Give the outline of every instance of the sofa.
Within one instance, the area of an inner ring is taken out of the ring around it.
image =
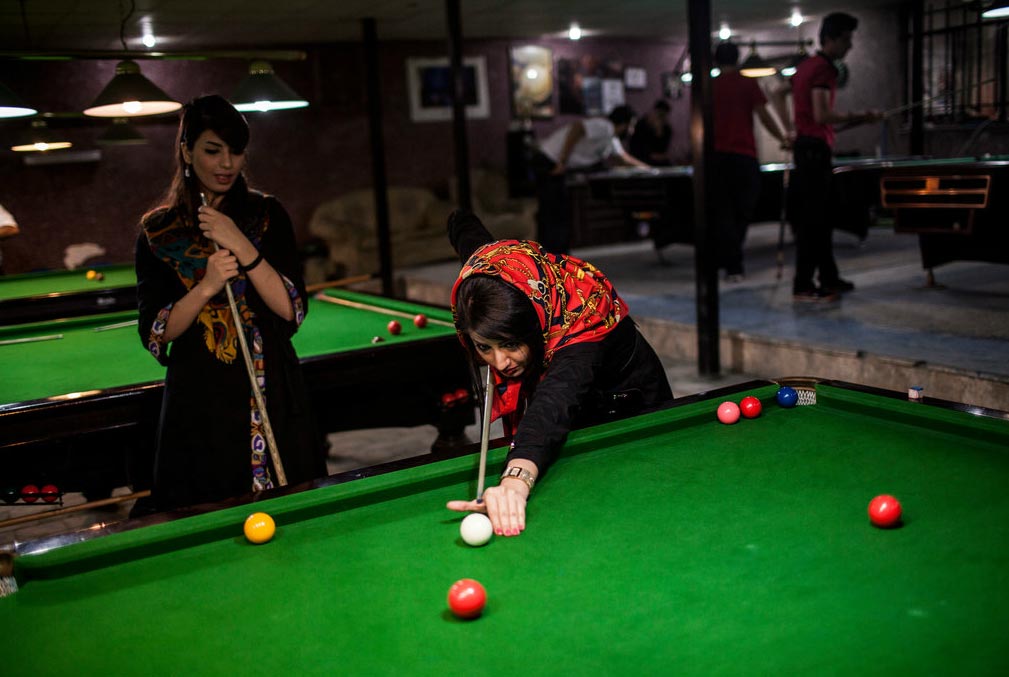
[[[314,211],[309,223],[309,233],[324,244],[325,258],[306,268],[306,281],[311,283],[379,272],[379,263],[374,198],[371,188],[352,191],[321,203]],[[454,177],[447,181],[447,199],[440,198],[429,188],[396,186],[388,188],[389,215],[393,269],[399,269],[455,259],[455,254],[448,241],[446,229],[447,218],[457,203],[457,182]],[[535,236],[535,201],[527,198],[509,198],[507,181],[502,173],[491,170],[478,169],[471,172],[471,195],[474,211],[497,238],[531,239]]]

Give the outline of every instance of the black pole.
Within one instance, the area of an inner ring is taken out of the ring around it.
[[[710,0],[688,0],[687,6],[692,76],[690,132],[693,163],[694,226],[698,369],[700,375],[715,375],[720,372],[717,234],[714,228],[709,226],[714,196],[712,168],[713,146],[712,125],[711,40],[711,11]]]
[[[446,9],[448,33],[448,43],[453,80],[453,100],[452,104],[453,122],[453,133],[459,206],[468,210],[472,209],[465,107],[465,84],[462,53],[462,30],[459,0],[446,0]]]
[[[924,155],[924,110],[925,106],[924,97],[923,50],[924,37],[923,32],[924,0],[914,0],[912,11],[911,46],[912,50],[911,65],[911,81],[910,102],[915,105],[911,108],[910,135],[910,155]]]
[[[384,152],[384,144],[378,58],[376,20],[372,18],[364,18],[362,23],[366,76],[366,92],[372,162],[372,172],[380,272],[382,295],[393,297],[392,260],[386,170]]]
[[[1009,99],[1007,95],[1007,83],[1009,79],[1007,75],[1007,61],[1009,61],[1009,30],[1004,22],[996,28],[996,38],[997,80],[998,84],[997,91],[998,121],[1002,123],[1007,122],[1007,103]]]

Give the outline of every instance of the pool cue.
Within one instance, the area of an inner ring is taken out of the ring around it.
[[[99,332],[134,326],[138,324],[138,320],[137,319],[101,326],[95,327],[92,331]]]
[[[384,308],[379,306],[332,297],[320,292],[313,297],[317,300],[339,305],[376,312],[392,316],[412,319],[416,315],[405,312]],[[429,323],[441,326],[450,327],[456,326],[452,322],[448,322],[431,318],[427,318]]]
[[[151,490],[144,490],[126,495],[108,498],[44,511],[0,521],[0,529],[23,523],[42,520],[100,507],[121,503],[150,496]],[[37,504],[43,506],[46,504]]]
[[[346,286],[369,281],[377,278],[377,274],[364,274],[353,276],[325,282],[307,285],[306,290],[310,294],[330,288]]]
[[[287,479],[276,443],[263,396],[256,377],[255,368],[241,322],[230,281],[226,281],[225,288],[233,321],[236,331],[257,407],[260,411],[264,434],[265,434],[270,455],[279,485],[287,486]],[[202,190],[200,194],[203,205],[207,207],[207,200]],[[211,240],[215,251],[219,251],[220,247],[215,241]]]
[[[481,442],[477,490],[477,501],[481,500],[484,490],[486,471],[487,454],[488,450],[491,421],[491,413],[494,386],[492,368],[488,364],[485,386],[484,399],[482,417]]]
[[[14,345],[18,344],[38,342],[54,340],[60,340],[64,338],[63,334],[53,334],[51,335],[47,335],[15,339],[0,340],[0,346],[7,345]]]
[[[778,240],[776,254],[776,279],[780,280],[783,276],[784,260],[784,244],[787,210],[788,191],[790,179],[790,163],[792,158],[786,157],[785,167],[783,171],[782,184],[782,202],[780,212]]]

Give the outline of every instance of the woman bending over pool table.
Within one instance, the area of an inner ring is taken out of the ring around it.
[[[464,264],[452,291],[452,309],[460,339],[476,363],[490,365],[495,383],[492,419],[502,419],[505,434],[513,439],[500,484],[487,488],[481,501],[450,501],[447,506],[451,510],[487,512],[497,535],[516,536],[526,527],[525,506],[536,480],[548,468],[572,428],[599,423],[654,408],[673,398],[662,364],[627,313],[627,307],[603,273],[590,264],[572,256],[550,254],[533,241],[495,240],[473,214],[460,210],[450,216],[448,226],[450,241]]]
[[[307,306],[292,226],[285,210],[276,199],[248,188],[243,175],[249,131],[243,116],[220,96],[206,96],[194,100],[183,109],[175,152],[177,169],[162,206],[144,216],[136,247],[140,338],[144,345],[167,369],[156,451],[152,498],[156,509],[167,509],[225,498],[274,487],[274,471],[225,289],[231,281],[239,315],[237,324],[245,334],[288,482],[292,484],[325,475],[324,449],[312,423],[307,392],[291,338],[305,317]]]

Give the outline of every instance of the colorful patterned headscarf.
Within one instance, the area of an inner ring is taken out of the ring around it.
[[[627,314],[627,307],[604,274],[591,264],[571,256],[559,256],[544,251],[539,244],[530,241],[502,240],[485,245],[476,250],[462,269],[452,291],[451,300],[453,316],[457,320],[457,295],[460,284],[474,274],[497,277],[527,296],[534,307],[540,322],[544,341],[543,367],[544,371],[557,351],[567,346],[602,340]],[[521,379],[508,379],[493,369],[496,388],[492,419],[504,417],[507,432],[513,432],[521,416],[528,393],[521,392]],[[464,345],[468,345],[467,338],[459,333]]]

